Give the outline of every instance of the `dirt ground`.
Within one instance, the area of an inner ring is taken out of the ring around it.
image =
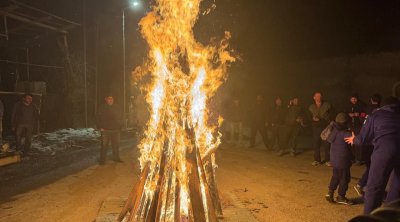
[[[236,148],[224,145],[218,152],[217,158],[219,165],[217,172],[219,189],[221,194],[225,217],[222,221],[240,222],[263,221],[346,221],[362,212],[362,204],[347,206],[329,204],[324,198],[331,173],[331,168],[325,166],[311,167],[312,151],[307,151],[295,157],[288,156],[278,157],[275,152],[259,149]],[[0,202],[0,222],[11,222],[82,222],[89,222],[94,221],[104,200],[110,197],[125,198],[136,181],[139,172],[137,162],[137,152],[133,145],[129,145],[121,152],[124,163],[114,163],[110,161],[104,166],[97,165],[95,157],[83,160],[86,163],[72,162],[66,166],[21,180],[23,184],[15,183],[6,190],[4,186],[0,187],[2,191],[17,189],[21,186],[26,190],[12,196],[2,195]],[[348,197],[356,197],[356,193],[352,188],[364,167],[352,167],[352,180],[349,188]]]

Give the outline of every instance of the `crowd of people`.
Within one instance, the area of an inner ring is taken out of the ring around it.
[[[292,97],[286,105],[280,97],[276,97],[272,106],[268,106],[261,95],[257,95],[253,104],[250,108],[250,123],[249,148],[254,148],[257,132],[261,135],[263,143],[267,149],[275,149],[280,157],[288,153],[292,156],[296,156],[298,152],[297,148],[299,135],[307,126],[312,132],[313,160],[311,164],[315,166],[324,165],[332,167],[332,174],[327,193],[325,197],[329,202],[343,204],[354,204],[346,196],[351,176],[350,169],[353,164],[360,165],[365,165],[365,171],[354,188],[360,196],[364,196],[364,213],[368,214],[381,205],[383,201],[389,202],[400,198],[400,101],[394,97],[382,98],[379,94],[375,94],[370,97],[370,103],[366,104],[360,101],[357,95],[350,96],[348,108],[338,113],[334,111],[332,105],[324,100],[320,91],[313,94],[313,103],[306,109],[301,106],[298,97]],[[123,119],[121,111],[114,101],[113,95],[105,96],[105,102],[99,109],[97,116],[97,127],[101,133],[102,144],[101,144],[99,164],[105,164],[107,157],[107,150],[110,143],[113,151],[113,161],[122,162],[119,155],[119,142]],[[29,155],[32,136],[35,124],[39,117],[38,109],[32,102],[33,96],[26,93],[14,106],[11,120],[12,128],[16,136],[16,149],[25,156]],[[243,138],[244,110],[239,99],[234,99],[228,109],[227,118],[230,133],[228,142],[243,145]],[[4,105],[0,100],[0,136],[2,132],[2,118],[4,111]],[[390,178],[391,183],[389,191],[385,192]],[[325,152],[321,159],[321,150]],[[337,198],[333,197],[337,189]]]
[[[350,205],[354,202],[345,197],[351,177],[350,170],[352,165],[365,165],[365,171],[354,188],[360,196],[364,196],[364,213],[368,214],[381,205],[384,200],[388,202],[400,198],[400,101],[394,97],[388,97],[384,99],[378,94],[371,95],[369,104],[363,103],[356,94],[350,96],[347,108],[338,112],[334,110],[331,104],[323,99],[321,91],[313,94],[313,103],[306,109],[301,106],[298,97],[292,97],[286,105],[280,97],[276,97],[272,106],[268,106],[261,95],[257,95],[255,101],[250,109],[250,125],[249,148],[254,148],[257,133],[259,133],[266,148],[278,151],[278,155],[282,156],[288,153],[295,157],[298,153],[297,149],[299,135],[306,127],[311,128],[312,134],[312,145],[314,153],[313,166],[325,165],[332,168],[332,176],[325,197],[329,202]],[[227,113],[227,120],[229,127],[229,132],[228,142],[243,145],[243,126],[244,120],[243,109],[239,99],[234,99]],[[391,184],[386,196],[385,190],[390,177]],[[336,199],[334,195],[336,189],[338,193]],[[325,151],[322,159],[321,151]]]

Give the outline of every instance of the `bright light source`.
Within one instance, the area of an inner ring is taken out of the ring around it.
[[[141,4],[137,1],[134,1],[132,4],[133,7],[137,7]]]

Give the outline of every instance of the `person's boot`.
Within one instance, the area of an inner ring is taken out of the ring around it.
[[[314,166],[318,166],[322,164],[321,162],[317,161],[313,161],[311,164]]]
[[[354,204],[353,201],[352,201],[348,199],[344,196],[339,196],[341,195],[337,196],[336,201],[336,203],[346,205],[352,205]]]
[[[354,188],[357,193],[360,197],[364,196],[364,192],[362,187],[358,184],[354,186]]]
[[[325,196],[325,198],[328,202],[333,203],[335,203],[334,196],[334,192],[333,191],[329,191]]]

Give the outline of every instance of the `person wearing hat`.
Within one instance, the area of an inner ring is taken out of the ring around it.
[[[400,112],[400,105],[398,99],[394,97],[387,97],[383,102],[382,107],[374,111],[372,114],[367,117],[359,135],[355,136],[354,133],[349,137],[344,139],[348,144],[362,145],[372,143],[374,148],[371,157],[371,165],[369,171],[368,179],[365,191],[364,200],[364,214],[368,214],[380,206],[383,202],[385,190],[392,172],[392,183],[385,200],[386,202],[390,202],[399,198],[400,198]]]
[[[354,204],[350,200],[346,198],[346,193],[348,189],[348,185],[350,181],[350,168],[352,164],[352,154],[349,146],[344,140],[344,138],[351,136],[351,131],[349,131],[348,123],[349,118],[348,115],[342,112],[337,115],[330,134],[326,140],[331,144],[330,153],[330,159],[333,170],[332,171],[333,173],[330,181],[328,194],[326,194],[326,198],[329,202],[342,204],[349,205]],[[335,201],[334,197],[334,192],[338,187],[338,195]]]

